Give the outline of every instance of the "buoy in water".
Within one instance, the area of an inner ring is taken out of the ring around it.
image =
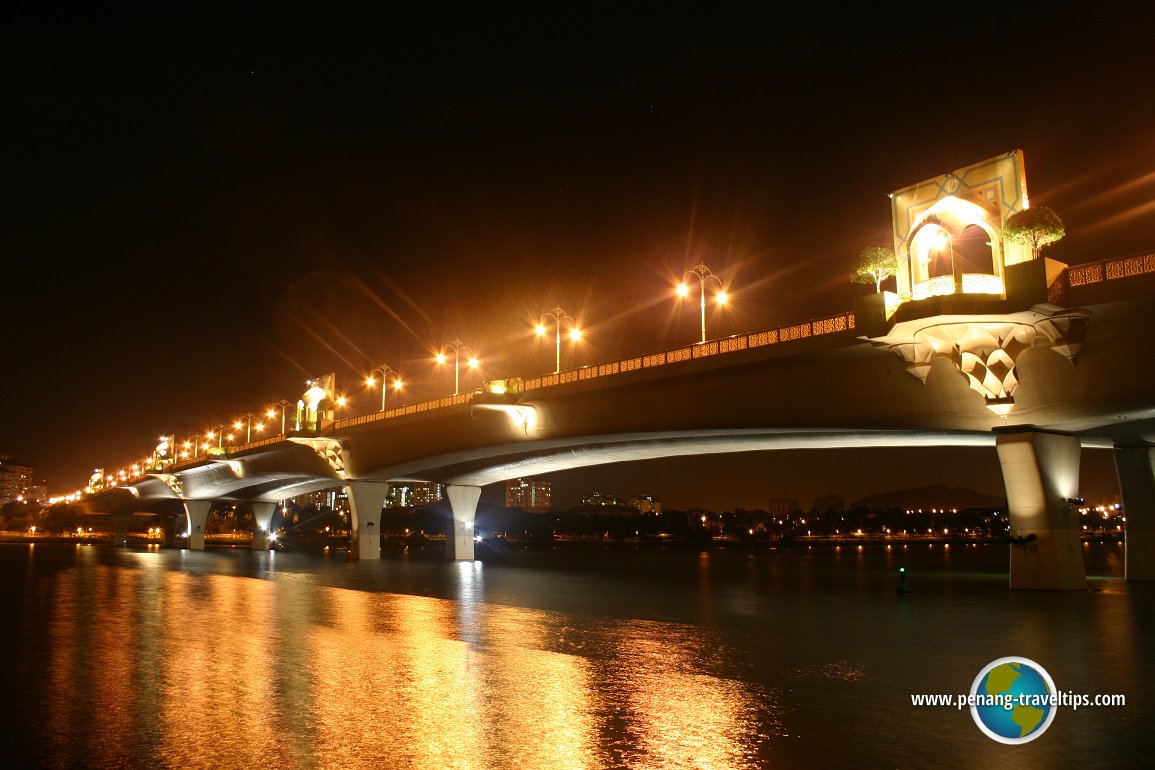
[[[912,590],[907,583],[907,577],[905,571],[905,567],[900,567],[900,580],[895,592],[902,594],[911,592]]]

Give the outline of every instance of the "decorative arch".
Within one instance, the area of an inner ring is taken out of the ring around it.
[[[910,298],[916,300],[934,296],[960,293],[1005,295],[1004,262],[1002,255],[1001,225],[996,228],[997,214],[981,202],[949,195],[936,201],[914,223],[900,251],[906,256],[905,270],[910,286]],[[986,236],[982,243],[986,250],[981,255],[974,253],[972,247],[963,252],[963,234],[976,231]],[[966,269],[977,266],[981,269]]]
[[[888,316],[903,303],[940,295],[969,294],[1006,299],[1006,266],[1034,258],[1019,245],[1004,242],[1001,229],[1006,218],[1028,206],[1022,151],[1015,150],[925,181],[891,193],[894,247],[898,260],[894,301],[887,303]]]

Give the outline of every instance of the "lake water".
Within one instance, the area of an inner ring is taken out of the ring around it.
[[[1121,544],[1088,545],[1089,589],[1077,593],[1009,591],[1007,546],[814,547],[772,550],[627,548],[482,550],[479,562],[452,563],[431,552],[385,554],[381,561],[346,562],[342,553],[156,550],[39,543],[2,545],[3,750],[6,766],[58,768],[558,768],[1105,767],[1130,766],[1155,752],[1155,585],[1123,582]],[[1060,710],[1047,732],[1029,744],[1008,747],[985,737],[966,709],[911,706],[913,693],[965,693],[987,662],[1009,655],[1028,657],[1045,667],[1061,691],[1126,695],[1126,706]],[[911,594],[896,594],[898,566],[907,567]]]

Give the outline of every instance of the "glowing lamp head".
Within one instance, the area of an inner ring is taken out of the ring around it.
[[[394,390],[401,390],[403,387],[403,381],[399,378],[394,380],[393,385]]]
[[[575,328],[570,331],[570,338],[574,341],[578,341],[582,338],[582,333],[580,329]]]
[[[469,357],[468,364],[470,368],[474,369],[478,368],[479,364],[479,360],[475,357]]]
[[[447,360],[446,354],[442,353],[438,353],[436,356],[436,362],[439,364],[445,364]]]
[[[376,385],[375,377],[371,376],[368,376],[365,381],[367,386],[371,387]]]
[[[238,420],[233,425],[234,429],[240,430],[242,426],[242,422]]]
[[[346,397],[340,395],[336,400],[337,405],[343,407],[346,405],[347,401]]]
[[[270,408],[266,413],[267,417],[271,418],[275,418],[276,414],[275,410]]]
[[[540,323],[536,325],[535,329],[537,336],[544,336],[546,333],[546,329],[544,325]]]
[[[726,291],[719,291],[716,295],[716,302],[720,305],[725,305],[728,300],[728,295]]]
[[[676,292],[679,297],[686,297],[689,293],[689,289],[688,285],[684,283],[679,283],[676,288]]]

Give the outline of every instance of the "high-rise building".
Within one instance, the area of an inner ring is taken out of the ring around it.
[[[444,499],[444,486],[434,482],[424,482],[410,481],[404,482],[390,483],[385,502],[385,506],[389,508],[405,508],[429,505]]]
[[[299,508],[311,507],[318,511],[326,509],[333,511],[339,514],[349,514],[350,508],[347,491],[344,487],[332,487],[296,496],[292,499]]]
[[[35,502],[47,503],[50,498],[47,480],[42,479],[36,482],[30,482],[25,496],[27,500]]]
[[[661,502],[650,495],[636,495],[625,499],[624,503],[629,506],[636,508],[641,513],[645,514],[649,513],[656,514],[661,514]]]
[[[583,495],[581,502],[582,506],[614,506],[618,505],[618,501],[616,497],[610,494],[597,491]]]
[[[29,490],[33,485],[33,468],[19,461],[10,453],[0,453],[0,503],[19,498],[24,498],[28,496]]]
[[[787,516],[799,509],[799,504],[797,498],[772,498],[768,501],[767,512],[774,516]]]
[[[511,509],[520,509],[535,513],[544,513],[551,510],[551,483],[545,480],[537,479],[519,479],[506,480],[505,506]]]
[[[845,501],[841,496],[835,493],[830,494],[822,497],[816,498],[813,509],[821,513],[832,511],[838,513],[844,512],[845,508]]]

